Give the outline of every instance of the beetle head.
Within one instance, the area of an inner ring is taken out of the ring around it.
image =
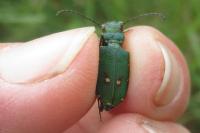
[[[123,31],[123,27],[124,23],[121,21],[110,21],[112,22],[108,22],[101,25],[101,27],[104,33],[105,32],[122,32]]]

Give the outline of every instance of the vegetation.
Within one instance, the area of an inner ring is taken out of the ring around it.
[[[192,79],[192,96],[190,101],[188,110],[180,121],[194,133],[200,132],[200,7],[199,9],[200,1],[198,0],[189,0],[185,1],[181,0],[138,0],[74,0],[1,0],[0,2],[0,38],[1,42],[19,41],[26,41],[37,37],[71,28],[88,26],[93,24],[74,15],[56,16],[56,12],[61,9],[74,9],[83,13],[101,23],[113,19],[126,20],[131,17],[148,12],[161,12],[166,15],[166,21],[161,21],[155,17],[147,17],[137,20],[129,25],[151,25],[159,29],[176,43],[184,54],[189,65]]]

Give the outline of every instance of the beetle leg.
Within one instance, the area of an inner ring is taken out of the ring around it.
[[[103,46],[103,38],[101,36],[100,41],[100,46]]]
[[[107,46],[104,44],[106,44],[102,35],[101,34],[100,41],[100,46]]]
[[[97,96],[98,106],[100,112],[102,112],[104,108],[103,103],[102,105],[100,96]]]
[[[98,100],[98,105],[99,113],[100,121],[102,121],[102,118],[101,113],[103,110],[103,108],[101,107],[103,107],[100,101],[100,97],[98,96],[97,102]]]

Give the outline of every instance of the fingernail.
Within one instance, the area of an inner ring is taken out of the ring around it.
[[[94,27],[86,27],[84,28],[80,28],[54,34],[47,36],[22,44],[23,45],[10,46],[0,49],[0,78],[8,82],[15,83],[24,83],[35,82],[47,79],[60,73],[64,72],[76,56],[84,45],[88,39],[95,31]]]
[[[165,105],[170,103],[176,96],[177,95],[179,90],[181,86],[181,78],[182,78],[179,64],[177,62],[174,56],[168,48],[159,42],[158,41],[158,46],[160,47],[162,55],[163,55],[165,70],[164,68],[164,73],[162,81],[160,87],[157,92],[155,98],[155,104],[159,106]]]
[[[157,131],[150,125],[143,123],[145,124],[140,125],[149,133],[157,133]]]

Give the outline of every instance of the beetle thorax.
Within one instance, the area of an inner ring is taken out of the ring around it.
[[[108,22],[102,25],[102,31],[103,29],[102,37],[105,44],[106,42],[106,46],[107,45],[121,46],[122,42],[123,44],[124,38],[123,27],[123,23],[120,21],[110,21],[112,22]]]

